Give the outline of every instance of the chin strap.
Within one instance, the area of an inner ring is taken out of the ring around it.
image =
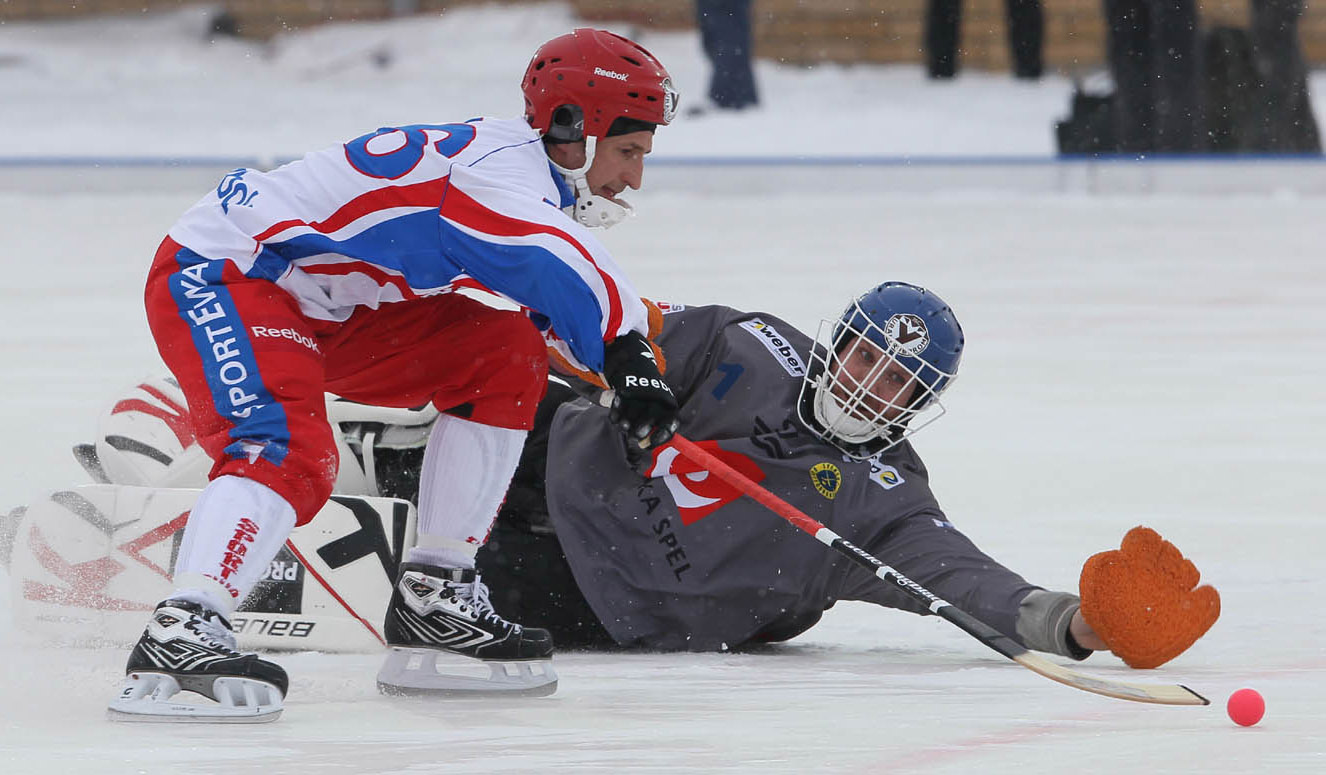
[[[820,378],[816,387],[814,408],[816,420],[830,433],[837,438],[850,444],[859,444],[870,441],[882,435],[881,430],[875,423],[856,417],[845,409],[832,393],[826,371]]]
[[[574,211],[573,216],[578,222],[589,228],[607,228],[617,224],[634,214],[633,206],[622,200],[616,200],[592,194],[587,179],[587,173],[594,159],[597,138],[589,136],[585,138],[585,162],[580,168],[568,169],[552,161],[552,165],[575,191],[575,202],[571,207]]]

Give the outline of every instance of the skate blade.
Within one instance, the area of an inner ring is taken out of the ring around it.
[[[546,696],[556,692],[558,679],[550,659],[501,661],[477,659],[438,650],[391,647],[377,678],[378,691],[384,695],[409,697]]]
[[[107,707],[107,719],[120,722],[159,723],[265,723],[277,720],[283,711],[283,699],[279,691],[269,683],[236,677],[218,677],[211,682],[211,692],[218,699],[196,703],[171,701],[183,690],[175,676],[161,673],[133,672],[126,677],[116,698]]]

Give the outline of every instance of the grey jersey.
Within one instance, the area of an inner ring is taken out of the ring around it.
[[[605,628],[621,645],[701,651],[729,648],[754,640],[782,640],[808,628],[838,599],[863,600],[924,614],[924,608],[769,511],[691,465],[669,446],[628,457],[622,437],[606,420],[606,410],[584,399],[560,407],[551,429],[546,475],[549,513],[578,585]],[[709,306],[670,311],[658,340],[667,358],[666,378],[681,404],[681,433],[697,443],[714,442],[716,454],[782,498],[955,605],[1032,648],[1069,654],[1062,634],[1077,600],[1069,594],[1028,595],[1039,589],[982,553],[948,521],[930,490],[925,466],[908,442],[862,463],[850,460],[802,426],[795,412],[811,340],[785,322],[770,315]]]

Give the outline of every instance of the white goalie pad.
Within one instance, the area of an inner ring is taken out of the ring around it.
[[[177,723],[182,722],[221,723],[259,723],[275,721],[283,712],[283,698],[278,688],[266,682],[238,677],[212,677],[210,691],[215,701],[199,696],[197,702],[176,701],[175,697],[185,690],[175,677],[163,673],[147,672],[133,672],[124,678],[119,694],[108,706],[107,717],[114,721]]]
[[[88,485],[50,494],[16,515],[10,564],[12,607],[16,627],[61,644],[133,644],[141,633],[148,613],[174,590],[171,574],[187,516],[200,491],[111,485]],[[412,504],[396,499],[335,495],[310,523],[295,530],[262,579],[231,620],[242,648],[374,653],[383,647],[382,624],[402,552],[414,542],[416,517]]]
[[[381,693],[394,696],[464,696],[487,695],[514,696],[548,696],[556,691],[558,679],[550,659],[510,661],[482,660],[448,652],[430,649],[392,647],[388,651],[385,661],[377,676],[377,686]]]
[[[122,392],[99,418],[93,443],[75,446],[75,456],[96,482],[159,488],[200,488],[206,485],[212,462],[192,436],[185,396],[173,376],[148,377]],[[373,496],[380,495],[374,473],[375,449],[422,448],[439,413],[431,404],[412,409],[366,405],[326,394],[326,407],[340,461],[333,490],[338,493]]]

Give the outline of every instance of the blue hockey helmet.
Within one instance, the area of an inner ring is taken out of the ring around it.
[[[964,343],[963,331],[949,306],[935,294],[923,288],[903,282],[885,282],[855,299],[837,319],[822,321],[803,384],[799,412],[801,421],[850,457],[864,459],[891,447],[945,413],[940,397],[956,377]]]

